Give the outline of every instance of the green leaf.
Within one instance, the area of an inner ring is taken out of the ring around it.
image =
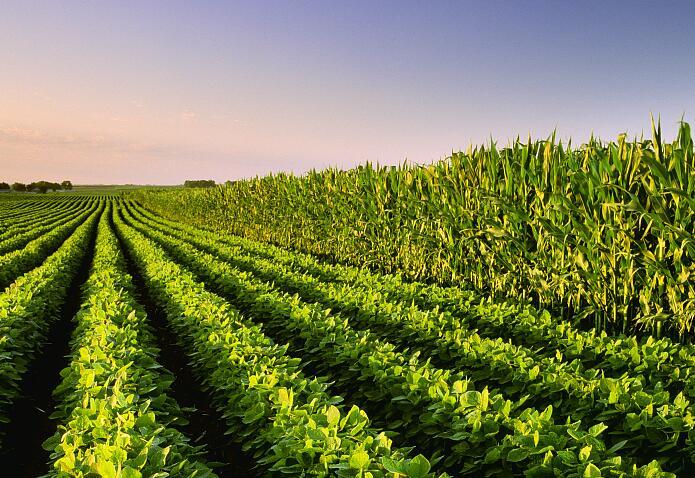
[[[431,467],[429,461],[422,455],[418,455],[406,463],[406,473],[409,478],[421,478],[426,476],[429,472]]]
[[[350,467],[354,469],[362,470],[368,467],[370,463],[370,457],[368,453],[362,450],[357,450],[350,455],[349,462]]]
[[[116,468],[114,464],[110,462],[106,461],[100,461],[96,463],[95,468],[100,477],[105,478],[116,478],[117,474]]]
[[[404,464],[400,461],[396,461],[389,457],[383,457],[381,461],[382,466],[389,472],[396,473],[405,474],[406,472]]]
[[[326,413],[328,424],[328,425],[332,427],[336,425],[337,425],[340,420],[340,412],[337,407],[336,407],[332,405],[327,409]]]
[[[614,445],[609,449],[608,449],[606,454],[611,455],[618,451],[624,447],[628,440],[622,440]]]
[[[138,427],[146,428],[150,428],[154,426],[155,422],[155,414],[152,412],[148,412],[136,418],[135,425]]]
[[[602,476],[601,471],[597,466],[593,464],[589,464],[585,469],[583,475],[584,478],[599,478]]]
[[[528,450],[517,448],[509,451],[506,457],[507,461],[514,462],[519,462],[525,460],[529,454]]]
[[[142,476],[141,472],[130,467],[125,467],[121,472],[119,478],[142,478]]]
[[[609,428],[605,425],[606,424],[600,423],[598,424],[593,426],[589,428],[589,432],[592,436],[597,437],[604,431]]]

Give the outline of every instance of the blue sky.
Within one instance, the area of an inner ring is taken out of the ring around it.
[[[333,165],[346,168],[369,160],[391,165],[406,160],[428,162],[493,137],[501,144],[516,136],[546,137],[555,127],[560,135],[582,143],[593,133],[609,139],[624,131],[633,136],[649,129],[649,113],[661,114],[666,136],[673,136],[678,119],[695,120],[695,2],[473,2],[359,1],[343,2],[255,1],[251,2],[193,1],[34,2],[9,0],[0,7],[0,180],[71,179],[75,182],[177,184],[188,178],[232,179],[275,171],[301,171]]]

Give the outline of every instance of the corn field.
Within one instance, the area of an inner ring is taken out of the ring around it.
[[[300,176],[280,174],[234,182],[229,186],[188,191],[141,191],[135,195],[145,206],[172,219],[182,219],[204,227],[315,254],[335,262],[364,266],[383,272],[401,274],[404,278],[482,291],[492,299],[527,302],[570,321],[611,333],[643,333],[687,340],[695,318],[695,289],[693,282],[695,251],[695,162],[690,124],[681,122],[674,142],[664,142],[660,123],[652,124],[652,138],[628,140],[625,134],[608,143],[595,138],[577,147],[555,139],[517,141],[501,149],[494,142],[451,155],[445,160],[429,165],[380,166],[369,164],[345,171],[329,169]]]

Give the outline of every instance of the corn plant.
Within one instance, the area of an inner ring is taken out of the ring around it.
[[[667,334],[683,339],[692,330],[695,317],[695,287],[691,279],[695,254],[695,159],[690,125],[681,121],[675,141],[664,143],[660,122],[652,123],[652,138],[628,140],[625,134],[610,143],[593,138],[577,147],[557,140],[554,134],[543,140],[517,140],[502,149],[494,142],[450,155],[446,160],[427,165],[405,164],[387,167],[369,164],[345,171],[329,169],[300,176],[280,174],[240,181],[215,189],[136,192],[137,199],[148,208],[170,218],[306,252],[334,261],[368,267],[383,272],[401,272],[404,277],[473,289],[495,298],[513,299],[543,308],[574,322],[590,324],[609,332],[642,332],[660,336]]]

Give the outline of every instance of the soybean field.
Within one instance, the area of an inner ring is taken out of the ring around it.
[[[211,189],[27,196],[0,201],[0,457],[5,476],[94,477],[334,476],[339,477],[695,477],[695,348],[688,339],[693,313],[693,213],[695,165],[689,127],[683,123],[676,142],[664,145],[657,127],[652,140],[608,143],[593,142],[576,149],[549,140],[467,152],[433,166],[326,171],[301,177],[271,176]]]

